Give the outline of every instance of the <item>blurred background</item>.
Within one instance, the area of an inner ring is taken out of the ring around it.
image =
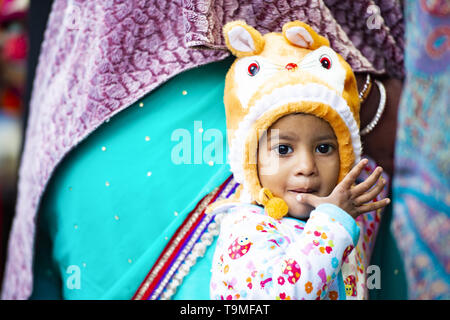
[[[23,130],[24,126],[26,90],[27,58],[29,45],[28,38],[27,14],[29,7],[29,0],[0,0],[0,245],[0,261],[4,262],[5,260],[7,238],[9,231],[14,210],[17,190],[17,171],[22,144]],[[4,264],[0,263],[0,272],[2,276]]]
[[[18,168],[20,163],[20,156],[28,112],[28,107],[34,74],[39,54],[41,44],[51,6],[53,0],[0,0],[0,287],[2,283],[7,242],[12,220],[15,210],[17,191]]]

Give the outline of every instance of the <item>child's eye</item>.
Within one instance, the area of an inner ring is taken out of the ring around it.
[[[293,151],[291,147],[287,145],[278,145],[276,148],[276,152],[281,155],[285,155],[292,152]]]
[[[316,152],[323,154],[327,154],[331,152],[333,150],[333,146],[329,144],[321,144],[316,147]]]

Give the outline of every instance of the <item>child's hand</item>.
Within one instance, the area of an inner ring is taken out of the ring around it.
[[[379,179],[383,170],[381,167],[377,167],[371,175],[364,181],[357,185],[353,185],[368,161],[367,159],[363,159],[356,165],[334,189],[328,197],[321,197],[311,194],[302,194],[297,195],[297,199],[299,202],[308,204],[314,207],[324,203],[330,203],[339,207],[356,219],[361,214],[382,208],[390,203],[389,197],[376,202],[370,202],[383,190],[385,183],[384,179]]]

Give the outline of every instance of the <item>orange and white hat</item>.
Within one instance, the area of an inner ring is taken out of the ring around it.
[[[284,25],[281,33],[270,33],[263,35],[243,21],[234,21],[225,25],[223,31],[227,47],[237,58],[227,73],[225,84],[224,101],[226,112],[229,147],[229,164],[234,177],[241,185],[235,196],[235,200],[251,203],[256,202],[263,205],[270,216],[279,219],[288,213],[287,205],[282,199],[274,197],[268,189],[262,187],[258,178],[257,161],[257,148],[260,137],[272,124],[285,115],[296,113],[304,113],[314,115],[328,122],[336,135],[339,147],[340,165],[339,182],[360,159],[362,149],[359,132],[360,122],[359,114],[360,104],[355,76],[349,64],[331,48],[328,40],[318,34],[308,25],[299,21],[290,22]]]

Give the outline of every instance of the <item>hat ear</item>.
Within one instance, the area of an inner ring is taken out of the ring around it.
[[[319,35],[308,25],[302,22],[298,21],[294,21],[286,24],[282,27],[283,34],[287,41],[294,45],[302,48],[314,50],[322,46],[330,46],[328,39],[325,38]]]
[[[243,21],[233,21],[225,25],[223,29],[224,36],[227,47],[236,57],[241,57],[255,55],[259,54],[263,50],[265,42],[263,37],[257,30],[252,27],[248,25]]]

